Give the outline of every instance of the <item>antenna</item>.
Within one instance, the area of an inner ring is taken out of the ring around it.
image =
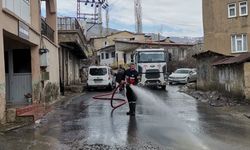
[[[137,33],[141,33],[143,32],[142,29],[142,13],[141,0],[136,0],[134,1],[135,13],[135,30]]]

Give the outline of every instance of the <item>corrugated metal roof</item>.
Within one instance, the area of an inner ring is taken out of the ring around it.
[[[237,56],[233,57],[229,57],[221,59],[213,63],[212,65],[216,66],[223,65],[238,64],[240,64],[246,62],[250,60],[250,53],[248,52],[244,53],[243,53]]]
[[[212,56],[216,55],[221,56],[226,56],[224,55],[211,50],[206,50],[208,51],[204,51],[193,55],[192,57],[197,58],[208,56]]]

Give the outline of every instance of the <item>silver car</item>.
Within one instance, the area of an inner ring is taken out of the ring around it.
[[[195,82],[197,79],[197,74],[196,69],[186,68],[182,68],[178,69],[169,76],[168,79],[169,84],[176,83],[184,83]]]

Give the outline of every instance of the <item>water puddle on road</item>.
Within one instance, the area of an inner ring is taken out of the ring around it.
[[[143,130],[153,139],[161,144],[165,144],[172,147],[180,149],[191,149],[208,150],[209,148],[205,145],[204,145],[202,141],[193,135],[189,130],[187,125],[177,117],[176,112],[171,108],[160,98],[148,90],[140,87],[134,86],[130,86],[137,95],[137,107],[138,105],[137,112],[140,119],[141,116],[141,122]],[[144,118],[149,117],[146,119]]]

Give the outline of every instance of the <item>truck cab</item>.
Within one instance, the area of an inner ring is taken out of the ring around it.
[[[134,55],[134,60],[133,60],[139,73],[141,77],[140,84],[144,86],[149,86],[160,87],[165,90],[167,83],[167,58],[167,52],[163,49],[137,49]]]

